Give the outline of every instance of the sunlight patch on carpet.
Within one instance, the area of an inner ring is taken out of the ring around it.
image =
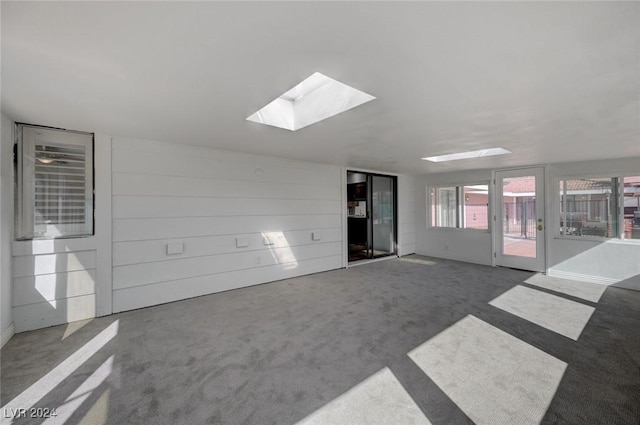
[[[389,368],[384,368],[316,411],[301,421],[296,425],[329,425],[348,424],[355,425],[398,424],[427,425],[431,424]]]
[[[473,316],[469,315],[408,353],[410,357],[475,424],[501,424],[538,425],[543,418],[553,398],[567,366],[564,362],[485,322]]]
[[[577,341],[595,309],[593,307],[523,286],[516,286],[488,303],[491,305],[552,331]]]

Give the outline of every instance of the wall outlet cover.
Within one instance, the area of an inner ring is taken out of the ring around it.
[[[182,254],[184,251],[184,244],[181,242],[172,242],[174,243],[169,243],[166,245],[166,249],[167,255],[171,255]]]
[[[244,248],[249,246],[249,241],[248,237],[237,237],[236,240],[236,247],[239,248]]]

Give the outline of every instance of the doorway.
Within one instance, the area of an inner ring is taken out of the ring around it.
[[[363,172],[347,171],[347,212],[348,246],[348,261],[351,262],[382,257],[397,254],[397,227],[396,212],[397,208],[396,191],[397,184],[396,177]]]
[[[496,201],[495,249],[496,265],[526,270],[541,272],[545,272],[545,233],[544,204],[544,169],[540,167],[514,170],[496,171],[495,175]]]

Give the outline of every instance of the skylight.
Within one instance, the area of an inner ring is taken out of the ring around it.
[[[505,149],[501,148],[491,148],[482,150],[463,152],[437,156],[427,157],[421,159],[433,162],[442,162],[465,159],[478,158],[497,155],[510,154],[511,152]]]
[[[375,97],[335,80],[320,73],[316,72],[306,79],[258,111],[247,118],[247,120],[288,130],[295,131],[361,105],[375,99]]]

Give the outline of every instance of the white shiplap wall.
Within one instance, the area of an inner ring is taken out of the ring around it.
[[[412,254],[416,252],[416,242],[415,229],[416,213],[415,190],[416,180],[414,176],[408,175],[399,175],[397,187],[398,193],[398,255],[401,256]]]
[[[94,235],[87,237],[12,242],[12,312],[16,333],[111,314],[111,178],[111,137],[95,133],[94,163],[95,185],[95,218]]]
[[[26,331],[95,317],[96,245],[96,237],[47,240],[20,241],[13,242],[13,316],[16,332]]]
[[[269,157],[228,152],[198,147],[129,139],[114,139],[112,149],[113,279],[113,311],[117,312],[341,267],[343,254],[340,167]],[[176,244],[183,247],[183,253],[167,254],[167,244]],[[320,240],[312,240],[313,232],[319,236]]]
[[[13,165],[14,123],[2,113],[0,124],[0,346],[4,345],[12,336],[15,330],[12,309],[12,262],[11,245],[13,237],[14,179]]]

